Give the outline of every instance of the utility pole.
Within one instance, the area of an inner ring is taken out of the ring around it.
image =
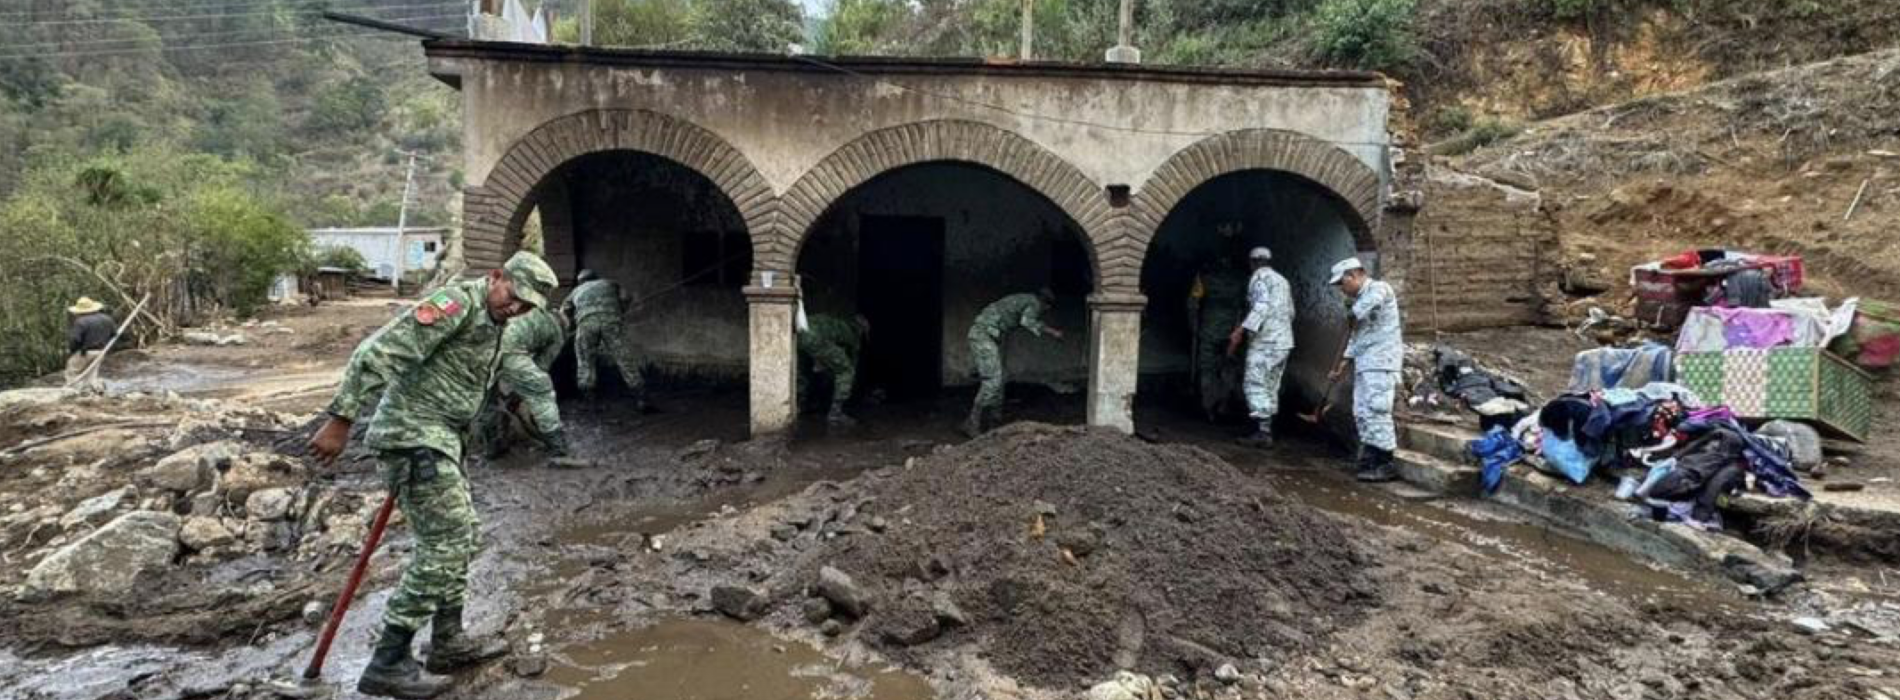
[[[582,0],[581,12],[579,21],[580,43],[584,46],[590,46],[594,44],[593,38],[594,28],[594,0]]]
[[[407,216],[414,190],[417,152],[398,152],[408,156],[406,181],[399,208],[393,266],[392,289],[399,291],[407,251],[404,248],[406,230]]]
[[[1141,62],[1140,51],[1133,44],[1133,0],[1120,0],[1118,45],[1106,51],[1105,61],[1112,63],[1138,64]]]
[[[1026,61],[1033,60],[1033,39],[1034,35],[1033,6],[1034,0],[1022,0],[1020,56],[1021,60]]]

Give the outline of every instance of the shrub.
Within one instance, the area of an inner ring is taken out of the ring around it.
[[[1415,42],[1410,32],[1410,23],[1415,5],[1413,0],[1325,0],[1316,11],[1317,42],[1320,53],[1331,62],[1361,69],[1391,71],[1404,67],[1416,52]]]

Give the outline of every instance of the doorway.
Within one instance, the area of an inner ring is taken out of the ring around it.
[[[872,328],[861,361],[861,386],[867,389],[882,388],[890,399],[933,398],[943,385],[943,303],[945,223],[941,217],[887,216],[865,216],[860,219],[858,307]]]

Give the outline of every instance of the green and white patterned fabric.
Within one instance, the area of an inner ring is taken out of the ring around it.
[[[1873,419],[1871,377],[1837,357],[1815,348],[1779,348],[1766,350],[1742,349],[1716,353],[1682,353],[1677,359],[1679,381],[1712,405],[1727,405],[1738,417],[1762,419],[1780,418],[1806,420],[1856,440],[1864,439]]]

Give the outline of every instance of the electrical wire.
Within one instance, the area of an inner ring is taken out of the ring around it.
[[[169,46],[165,46],[155,49],[162,52],[296,44],[320,41],[347,39],[394,40],[413,41],[414,37],[403,36],[375,30],[368,31],[272,40]],[[0,55],[0,61],[31,59],[52,59],[144,54],[152,49],[110,49],[93,51],[16,54],[10,55]]]
[[[137,17],[129,16],[60,20],[9,22],[13,26],[25,26],[29,27],[79,25],[130,22],[152,22],[223,19],[241,17],[265,17],[286,15],[297,16],[319,16],[326,10],[298,10],[287,8],[269,10],[235,13],[181,14]],[[335,11],[352,12],[385,11],[412,8],[450,9],[463,7],[460,2],[435,2],[379,7],[331,8]]]

